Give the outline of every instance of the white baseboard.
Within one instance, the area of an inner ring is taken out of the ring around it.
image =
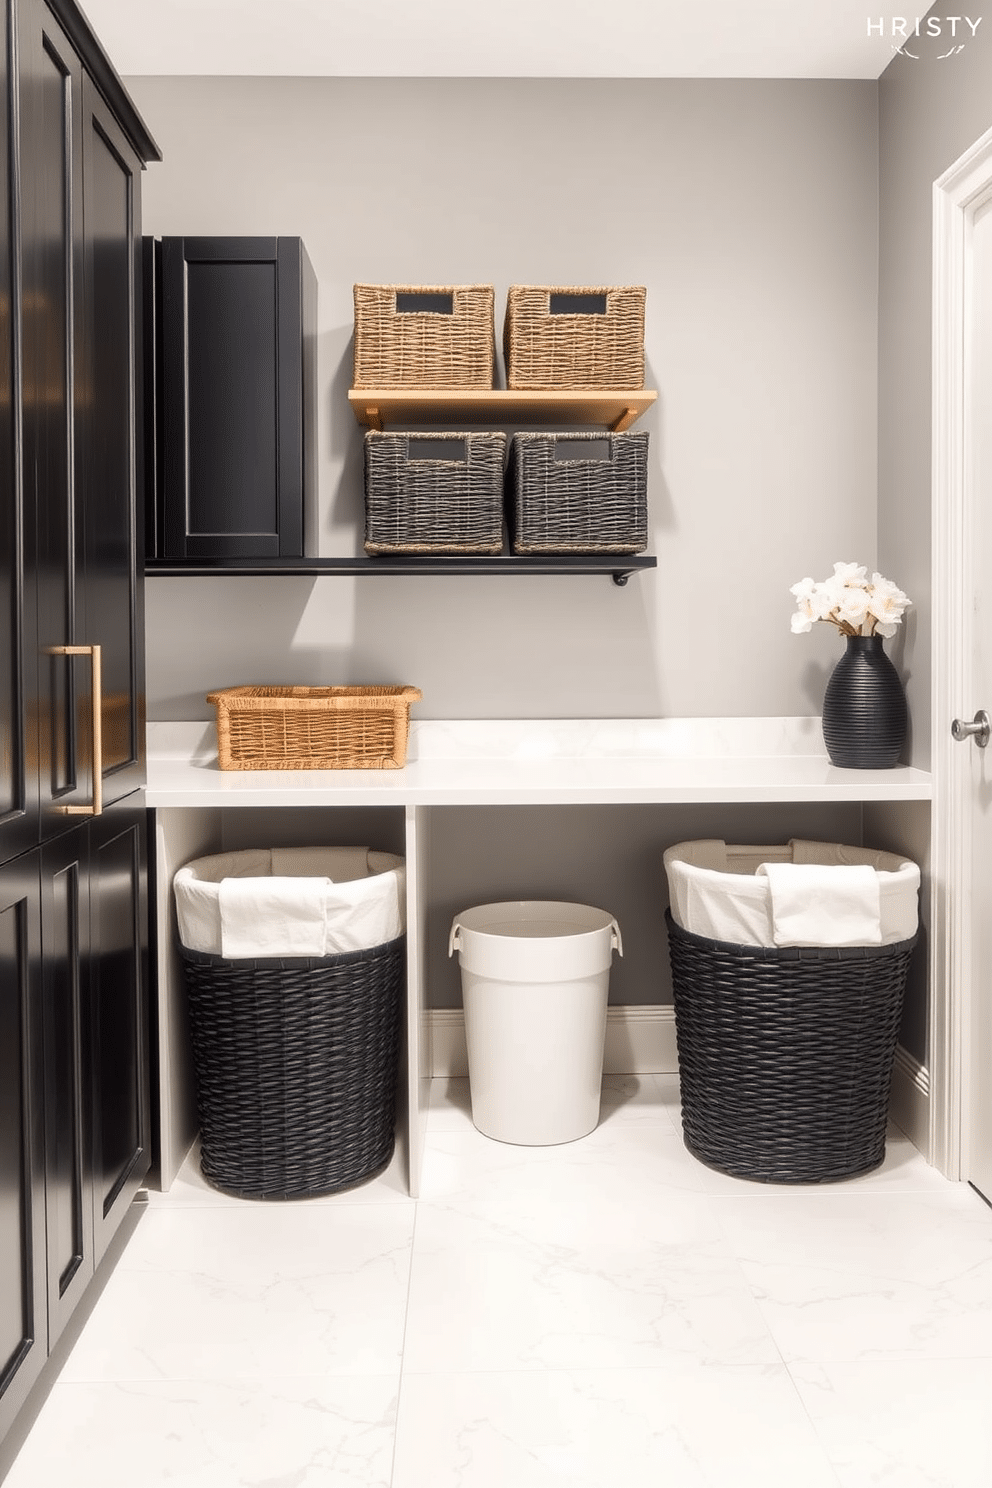
[[[893,1073],[889,1111],[892,1120],[930,1162],[930,1085],[928,1069],[899,1045],[896,1051]]]
[[[670,1005],[608,1007],[604,1062],[605,1073],[639,1073],[672,1072],[677,1070],[674,1012]],[[428,1011],[430,1072],[434,1076],[460,1077],[468,1075],[467,1052],[462,1009],[435,1009]]]

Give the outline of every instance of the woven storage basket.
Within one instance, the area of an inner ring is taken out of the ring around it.
[[[594,288],[587,287],[511,286],[508,293],[503,335],[508,388],[519,390],[594,388],[641,389],[644,382],[644,328],[646,289],[642,286]]]
[[[338,956],[312,958],[229,960],[180,947],[188,996],[203,1174],[218,1188],[243,1198],[292,1199],[331,1193],[368,1179],[387,1165],[392,1155],[405,958],[405,936],[382,946]]]
[[[494,327],[494,291],[491,285],[434,286],[429,287],[355,284],[354,289],[354,388],[384,389],[410,387],[444,389],[492,389],[495,354]]]
[[[400,768],[406,763],[410,704],[423,696],[418,688],[406,686],[366,686],[314,687],[243,686],[210,693],[206,700],[216,705],[219,768],[233,770]]]
[[[503,484],[506,442],[504,433],[395,434],[371,431],[365,435],[365,469],[366,551],[371,554],[402,553],[458,553],[499,554],[503,545]]]
[[[666,917],[672,970],[684,1137],[687,1148],[708,1165],[740,1178],[788,1184],[835,1181],[867,1172],[883,1162],[890,1084],[908,969],[915,938],[886,946],[769,948],[734,945],[702,938],[677,926],[668,910]]]
[[[537,432],[515,434],[511,442],[508,475],[508,516],[512,546],[514,553],[639,553],[647,546],[647,433],[591,434],[560,434]]]

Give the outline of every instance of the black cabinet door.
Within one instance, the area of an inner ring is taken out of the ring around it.
[[[134,792],[144,780],[144,713],[141,542],[137,496],[141,451],[138,444],[140,251],[140,162],[80,64],[70,41],[41,0],[22,0],[20,16],[20,79],[24,402],[23,462],[26,508],[36,512],[37,658],[40,683],[38,764],[43,837],[65,830],[68,816],[89,814],[100,797],[107,803]]]
[[[47,1355],[45,1288],[44,1101],[43,1032],[40,981],[39,853],[30,852],[0,869],[0,1259],[0,1439],[22,1404]]]
[[[301,240],[294,238],[195,238],[163,238],[157,252],[158,425],[159,467],[153,489],[148,556],[171,560],[208,557],[295,557],[304,555],[304,514],[312,508],[315,476],[313,450],[316,314],[316,279]]]
[[[94,1259],[97,1264],[147,1173],[150,1160],[150,1114],[147,989],[148,954],[146,816],[143,793],[138,793],[89,824],[89,947],[87,989],[92,1101],[92,1162]]]
[[[138,436],[141,389],[139,381],[140,215],[140,162],[89,78],[83,78],[83,289],[85,340],[77,352],[77,382],[87,391],[76,407],[77,484],[84,514],[82,564],[85,640],[101,647],[101,780],[104,805],[129,794],[144,783],[145,721],[143,621],[143,535],[137,495],[137,474],[142,462]]]
[[[37,808],[36,745],[33,735],[37,720],[33,584],[26,570],[26,556],[31,546],[25,523],[15,425],[15,410],[20,400],[17,327],[11,308],[16,302],[13,267],[16,224],[12,212],[12,165],[9,108],[12,82],[10,72],[10,19],[7,5],[0,10],[0,754],[0,863],[38,842]]]
[[[46,1151],[45,1170],[49,1349],[55,1343],[94,1271],[92,1188],[89,1157],[92,1127],[90,1090],[92,1075],[88,1052],[86,978],[89,942],[89,826],[82,826],[55,839],[42,849],[42,931],[45,1022]]]
[[[93,671],[83,655],[67,653],[66,648],[86,645],[80,569],[84,524],[75,441],[76,410],[87,393],[77,374],[75,351],[83,342],[81,279],[82,249],[82,149],[81,66],[75,52],[42,0],[23,0],[19,12],[22,257],[23,411],[23,478],[26,509],[35,513],[36,535],[34,578],[37,587],[39,704],[38,768],[42,835],[66,829],[66,812],[93,802]]]

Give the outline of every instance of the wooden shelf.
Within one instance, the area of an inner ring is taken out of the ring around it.
[[[350,389],[347,395],[358,422],[364,428],[381,430],[388,425],[429,425],[433,427],[457,428],[469,424],[580,427],[589,425],[619,432],[628,428],[658,399],[656,390],[584,390],[550,391],[402,389],[380,390]]]
[[[146,576],[192,577],[197,576],[339,576],[540,575],[593,574],[609,575],[618,586],[625,585],[630,574],[657,566],[657,557],[645,555],[597,555],[518,556],[514,555],[479,556],[413,555],[349,558],[263,558],[185,559],[181,561],[149,560],[146,565]]]

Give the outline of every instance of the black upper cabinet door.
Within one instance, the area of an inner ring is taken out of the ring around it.
[[[218,557],[296,557],[305,555],[304,513],[312,509],[315,473],[312,447],[316,318],[316,279],[301,240],[282,238],[164,238],[158,246],[158,420],[159,460],[148,556],[171,560]]]
[[[19,13],[23,320],[23,475],[26,510],[36,513],[34,577],[37,588],[38,770],[42,838],[64,831],[71,821],[140,788],[144,779],[144,715],[141,538],[136,498],[141,455],[137,434],[139,397],[140,162],[86,75],[73,45],[41,0],[24,0]]]
[[[87,391],[76,402],[77,479],[84,508],[82,567],[86,641],[100,646],[102,659],[101,732],[102,795],[105,806],[144,785],[145,719],[143,622],[143,516],[136,489],[142,454],[139,443],[140,377],[140,161],[89,79],[83,78],[83,288],[85,340],[77,353],[77,385]]]
[[[8,103],[11,96],[9,15],[7,5],[0,10],[0,863],[37,842],[37,780],[35,767],[37,718],[33,587],[26,568],[32,543],[26,523],[15,434],[15,409],[19,403],[19,345],[16,339],[14,257],[15,225],[12,210],[11,134]]]
[[[75,438],[76,409],[86,390],[80,386],[75,351],[85,339],[80,288],[82,256],[82,108],[82,72],[77,55],[45,5],[26,0],[19,13],[23,326],[23,473],[25,509],[34,513],[36,532],[35,574],[38,622],[39,732],[38,759],[42,835],[65,830],[67,813],[93,801],[93,673],[83,655],[67,654],[65,648],[87,645],[80,573],[84,516]]]
[[[43,1034],[40,991],[39,856],[35,850],[0,869],[0,1440],[6,1431],[42,1367],[47,1353],[45,1235]]]

